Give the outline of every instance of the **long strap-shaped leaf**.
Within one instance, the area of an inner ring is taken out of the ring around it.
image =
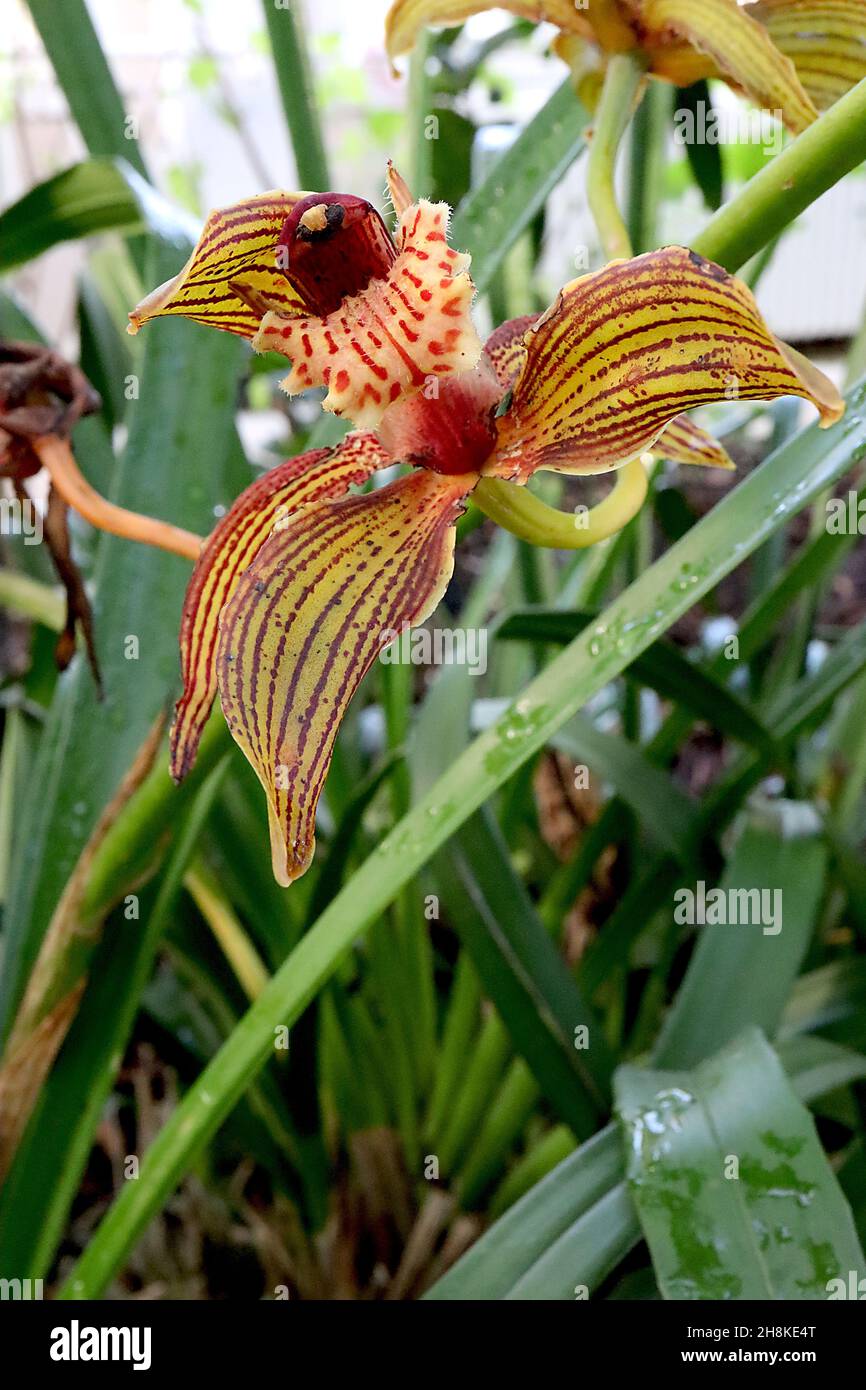
[[[773,742],[771,732],[763,725],[744,700],[729,690],[712,670],[701,663],[690,661],[672,641],[660,638],[636,658],[629,669],[629,676],[653,689],[665,699],[684,705],[691,715],[712,722],[713,726],[730,738],[769,750]],[[598,615],[584,611],[565,611],[539,606],[518,609],[504,616],[494,629],[494,635],[501,640],[543,641],[563,645],[596,620]]]
[[[432,1299],[459,1299],[477,1297],[493,1300],[503,1298],[547,1251],[625,1179],[625,1168],[621,1139],[612,1123],[573,1153],[541,1180],[472,1247],[453,1270],[444,1276],[426,1296]],[[633,1212],[631,1220],[632,1239],[638,1234],[637,1220]]]
[[[695,1065],[730,1040],[747,1024],[759,1024],[772,1037],[812,936],[823,892],[827,850],[813,825],[810,833],[791,835],[754,821],[744,830],[717,890],[739,911],[741,901],[747,920],[717,923],[697,923],[699,940],[656,1048],[655,1061],[660,1066]],[[687,888],[697,896],[699,888],[694,882]],[[760,901],[760,912],[750,911]]]
[[[677,1299],[818,1299],[828,1297],[828,1281],[854,1270],[860,1278],[865,1265],[851,1215],[809,1116],[784,1073],[778,1057],[757,1029],[751,1029],[690,1072],[656,1072],[630,1066],[621,1068],[617,1076],[618,1109],[625,1132],[631,1190],[650,1249],[659,1286],[667,1297]]]

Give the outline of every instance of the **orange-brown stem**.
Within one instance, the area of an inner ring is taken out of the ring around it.
[[[49,474],[55,488],[67,504],[86,520],[101,530],[177,554],[193,561],[197,561],[203,542],[202,537],[166,522],[136,513],[111,503],[94,490],[80,472],[67,441],[56,435],[46,435],[32,441],[34,450]]]

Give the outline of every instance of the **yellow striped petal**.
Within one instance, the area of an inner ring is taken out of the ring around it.
[[[645,29],[643,42],[650,50],[663,49],[667,42],[684,39],[715,62],[722,73],[739,87],[759,106],[771,112],[780,112],[791,131],[800,132],[816,118],[817,112],[810,98],[802,86],[793,63],[774,44],[767,31],[735,0],[629,0]]]
[[[174,278],[154,290],[129,313],[128,332],[135,334],[146,321],[162,315],[179,314],[202,324],[252,338],[266,309],[277,309],[286,314],[304,312],[303,301],[276,266],[275,255],[280,230],[295,203],[306,195],[275,190],[210,214],[189,261]]]
[[[750,12],[766,29],[777,48],[793,61],[803,86],[820,111],[830,106],[866,75],[866,0],[761,0]]]
[[[228,727],[259,777],[267,796],[274,874],[284,886],[305,872],[314,852],[315,814],[341,718],[356,688],[377,655],[406,624],[420,622],[437,606],[452,571],[455,520],[478,475],[450,479],[419,470],[376,492],[312,505],[274,532],[240,580],[221,617],[217,658],[219,689]]]
[[[551,308],[526,334],[527,358],[514,387],[510,407],[498,420],[499,436],[496,455],[483,472],[521,479],[540,467],[569,472],[597,472],[615,468],[653,446],[664,428],[685,410],[724,399],[771,399],[786,395],[804,396],[818,407],[824,425],[834,422],[845,406],[832,383],[800,355],[772,337],[747,286],[724,270],[683,247],[666,247],[628,261],[616,261],[565,286]]]
[[[592,32],[586,16],[582,14],[572,0],[495,0],[396,0],[389,10],[386,20],[386,49],[391,59],[410,51],[414,46],[419,32],[425,27],[456,26],[476,14],[496,9],[504,9],[516,16],[534,21],[549,21],[564,30],[591,36]],[[609,0],[592,0],[591,10],[597,3],[600,9],[609,4]]]
[[[676,417],[662,432],[653,450],[659,456],[674,462],[721,467],[729,470],[735,467],[723,446],[684,414]],[[493,332],[485,343],[485,354],[493,367],[501,386],[505,389],[512,387],[527,357],[525,342],[527,331],[538,321],[539,315],[525,315],[506,322]]]
[[[481,355],[481,345],[469,313],[474,290],[468,271],[470,257],[447,246],[448,207],[423,200],[405,209],[399,220],[396,259],[386,277],[373,279],[360,293],[347,297],[336,311],[322,318],[288,318],[276,313],[267,313],[252,344],[258,351],[278,351],[292,360],[292,370],[281,384],[290,396],[313,386],[328,385],[324,408],[364,428],[375,426],[390,403],[423,387],[428,377],[441,377],[473,368]]]
[[[686,415],[680,415],[664,429],[653,447],[653,454],[676,463],[718,467],[731,471],[736,467],[724,447],[707,432],[697,425]]]
[[[501,385],[506,389],[513,385],[526,358],[525,336],[528,330],[538,319],[540,315],[524,315],[505,322],[490,335],[486,341],[484,351],[494,370]]]
[[[269,470],[243,491],[208,538],[193,571],[185,596],[181,619],[180,642],[183,693],[176,706],[175,718],[171,733],[171,775],[179,782],[192,767],[217,686],[215,658],[219,614],[235,588],[239,575],[250,564],[279,517],[321,499],[343,496],[351,485],[365,482],[375,470],[391,461],[373,434],[350,435],[338,448],[310,451]]]

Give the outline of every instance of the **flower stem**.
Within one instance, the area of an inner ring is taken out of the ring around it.
[[[695,251],[734,272],[783,230],[816,199],[866,158],[866,79],[862,80],[750,180],[741,192],[712,217],[692,246]]]
[[[432,95],[431,84],[427,69],[427,64],[430,48],[428,35],[425,30],[417,39],[410,60],[407,120],[409,135],[408,184],[415,198],[432,196],[432,139],[427,127]]]
[[[647,492],[647,476],[639,459],[621,468],[612,492],[595,509],[569,514],[559,512],[525,490],[502,480],[485,477],[472,493],[475,504],[501,526],[533,545],[565,549],[586,549],[622,529],[641,507]],[[644,80],[644,60],[639,53],[621,52],[609,59],[590,146],[587,177],[588,197],[605,256],[609,259],[628,258],[632,255],[631,240],[617,203],[614,182],[617,154]]]
[[[133,540],[152,545],[194,561],[198,558],[204,540],[197,535],[168,523],[133,512],[109,502],[93,489],[79,470],[67,441],[51,434],[34,440],[33,447],[57,491],[67,504],[98,529]]]
[[[647,474],[640,458],[621,466],[614,487],[605,499],[592,509],[569,513],[561,512],[549,506],[524,488],[500,479],[483,478],[472,494],[472,501],[497,524],[533,545],[564,549],[582,549],[593,545],[622,529],[638,512],[647,494]]]
[[[617,203],[614,178],[617,155],[621,141],[630,120],[644,77],[643,59],[637,53],[618,53],[609,60],[594,124],[587,171],[587,195],[606,259],[629,258],[632,253],[630,238]]]

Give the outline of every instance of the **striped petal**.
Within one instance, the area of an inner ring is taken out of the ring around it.
[[[772,112],[779,111],[792,132],[800,132],[817,117],[816,109],[800,82],[794,64],[776,47],[767,31],[734,0],[630,0],[645,30],[644,42],[650,50],[663,49],[668,41],[685,40],[712,59],[724,75],[740,88],[760,107]],[[657,61],[653,70],[660,70]]]
[[[374,279],[360,293],[347,297],[340,308],[322,318],[288,318],[276,313],[266,314],[253,344],[258,351],[278,351],[292,360],[292,370],[281,385],[291,395],[314,386],[328,386],[323,408],[366,428],[375,426],[390,403],[423,387],[428,378],[442,377],[475,367],[482,349],[469,312],[474,290],[468,271],[470,257],[447,246],[448,206],[421,201],[405,209],[399,219],[396,258],[387,277]]]
[[[527,358],[514,387],[509,409],[499,419],[498,450],[483,471],[522,480],[539,467],[577,473],[607,471],[652,448],[663,430],[685,410],[725,399],[771,399],[786,395],[799,395],[815,403],[825,425],[839,418],[845,407],[833,384],[799,354],[774,338],[764,323],[749,288],[726,271],[683,247],[667,247],[630,260],[615,262],[564,287],[555,303],[527,334]]]
[[[192,767],[217,687],[215,657],[219,614],[236,587],[239,575],[251,563],[280,516],[320,500],[343,496],[351,485],[362,483],[391,460],[373,435],[351,435],[335,450],[321,449],[302,454],[265,473],[242,492],[206,541],[192,574],[183,605],[180,634],[183,693],[176,706],[175,720],[171,732],[171,774],[179,782]]]
[[[755,19],[764,25],[775,46],[794,63],[803,86],[817,107],[822,110],[830,106],[866,75],[866,0],[760,0],[751,12]]]
[[[158,316],[179,314],[202,324],[252,338],[266,309],[277,309],[286,315],[304,311],[304,303],[276,265],[275,254],[281,229],[295,204],[306,195],[276,190],[212,213],[188,262],[174,278],[154,290],[129,313],[129,333],[136,333],[145,322]]]
[[[315,814],[341,718],[358,684],[379,652],[408,623],[420,622],[437,606],[453,569],[454,522],[477,477],[445,478],[419,469],[374,493],[315,504],[274,532],[240,580],[221,617],[217,661],[220,695],[228,726],[258,776],[267,795],[274,874],[284,886],[305,872],[314,852]]]
[[[663,430],[654,449],[655,454],[675,462],[734,469],[734,465],[723,446],[685,415],[680,415]],[[528,330],[538,321],[539,315],[525,315],[506,322],[492,333],[485,344],[485,355],[493,367],[501,386],[506,389],[513,386],[527,356],[525,341]]]
[[[549,21],[564,30],[591,36],[592,32],[586,16],[582,15],[573,0],[494,0],[394,0],[386,19],[386,49],[391,59],[410,51],[415,45],[419,32],[425,27],[455,26],[476,14],[495,9],[506,9],[513,15],[533,21]],[[597,2],[600,9],[610,0],[593,0],[592,10]]]
[[[715,467],[732,470],[736,467],[724,447],[707,432],[697,425],[686,415],[680,415],[665,428],[653,447],[653,453],[657,456],[676,463]]]
[[[538,321],[539,315],[524,315],[505,322],[488,337],[484,348],[485,354],[492,366],[502,387],[507,389],[513,386],[526,358],[525,338],[528,330]]]

